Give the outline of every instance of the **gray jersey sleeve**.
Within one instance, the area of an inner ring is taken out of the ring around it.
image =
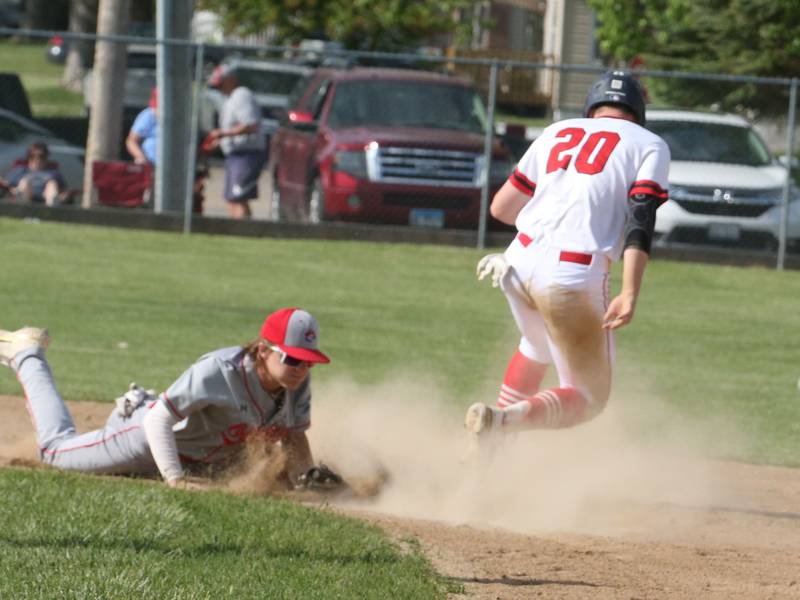
[[[225,366],[223,362],[212,356],[206,355],[188,369],[162,394],[161,399],[173,415],[180,420],[211,405],[223,405],[231,403],[230,392],[223,373]]]

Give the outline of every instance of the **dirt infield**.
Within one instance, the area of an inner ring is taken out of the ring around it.
[[[486,460],[463,462],[463,440],[446,426],[455,417],[416,404],[358,403],[345,385],[336,393],[349,399],[346,409],[334,402],[316,409],[316,423],[325,423],[327,434],[311,432],[315,452],[354,478],[367,477],[379,464],[393,475],[378,497],[324,503],[325,509],[344,512],[377,524],[402,544],[415,537],[438,571],[463,586],[467,597],[486,599],[556,598],[573,599],[665,599],[800,598],[800,470],[701,460],[686,452],[686,439],[646,445],[625,438],[612,415],[586,427],[579,435],[555,431],[513,440]],[[35,458],[35,447],[24,404],[21,398],[0,397],[0,464]],[[70,405],[80,431],[101,426],[111,408],[110,404],[81,402]]]

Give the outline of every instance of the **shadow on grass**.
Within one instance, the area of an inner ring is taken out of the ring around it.
[[[0,533],[0,543],[19,548],[28,548],[97,550],[162,554],[171,558],[182,557],[190,559],[205,559],[228,555],[237,556],[257,550],[261,556],[269,558],[279,558],[302,559],[316,562],[346,565],[359,563],[370,564],[394,564],[398,561],[395,556],[377,554],[370,552],[360,556],[331,553],[329,547],[316,552],[298,548],[271,548],[267,545],[257,546],[250,544],[222,543],[207,543],[186,547],[172,546],[156,543],[132,540],[87,540],[81,537],[73,536],[51,540],[33,539],[20,539],[6,533]]]

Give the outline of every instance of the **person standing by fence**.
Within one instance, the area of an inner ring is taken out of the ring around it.
[[[261,112],[250,89],[240,84],[235,70],[231,65],[222,64],[215,69],[209,80],[209,85],[216,88],[226,96],[220,114],[220,127],[211,131],[206,138],[213,144],[218,144],[225,156],[225,178],[224,195],[231,218],[238,219],[250,218],[252,214],[249,202],[258,198],[258,180],[266,160],[266,140],[262,130],[261,119]]]

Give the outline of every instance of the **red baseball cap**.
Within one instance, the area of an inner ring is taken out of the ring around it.
[[[319,335],[319,329],[315,318],[309,313],[301,309],[294,307],[290,308],[284,308],[270,314],[265,320],[260,332],[262,338],[280,349],[291,357],[313,363],[329,363],[331,359],[318,349],[317,343]]]

